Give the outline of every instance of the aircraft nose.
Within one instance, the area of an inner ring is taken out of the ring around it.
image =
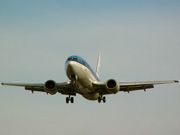
[[[76,68],[73,62],[71,61],[67,63],[66,64],[66,73],[69,79],[76,79],[77,78],[76,73]]]
[[[69,72],[73,72],[73,62],[72,61],[68,61],[70,62],[66,63],[66,71]]]

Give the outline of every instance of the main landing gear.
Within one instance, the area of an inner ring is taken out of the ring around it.
[[[74,98],[70,96],[68,97],[66,97],[66,102],[68,105],[69,101],[72,103],[74,103]]]
[[[106,104],[106,97],[104,96],[100,96],[98,97],[98,101],[100,104],[102,100],[104,104],[105,102]]]

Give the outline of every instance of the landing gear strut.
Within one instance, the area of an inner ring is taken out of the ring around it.
[[[70,96],[68,97],[66,97],[66,102],[68,105],[69,101],[72,103],[74,103],[74,98]]]
[[[98,101],[100,104],[102,100],[104,104],[105,102],[106,104],[106,97],[104,96],[100,96],[98,97]]]

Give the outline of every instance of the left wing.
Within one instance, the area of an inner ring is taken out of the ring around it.
[[[32,92],[36,91],[41,92],[45,92],[44,88],[44,84],[40,84],[30,83],[2,83],[2,85],[15,86],[24,87],[26,91],[27,90],[31,90]]]
[[[41,92],[50,93],[48,92],[47,92],[45,88],[45,84],[43,83],[2,83],[2,85],[16,86],[23,87],[26,89],[24,90],[29,90],[33,92],[35,91],[37,92]],[[71,84],[69,83],[71,82],[64,82],[62,83],[55,83],[57,92],[58,92],[65,95],[76,95],[76,93],[73,88]]]

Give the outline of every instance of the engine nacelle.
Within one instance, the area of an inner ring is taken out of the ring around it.
[[[116,80],[112,79],[111,79],[107,81],[106,84],[106,88],[108,92],[115,94],[119,91],[119,85]]]
[[[52,95],[56,94],[57,93],[57,89],[56,82],[52,80],[48,80],[47,82],[46,80],[44,87],[46,92]]]

